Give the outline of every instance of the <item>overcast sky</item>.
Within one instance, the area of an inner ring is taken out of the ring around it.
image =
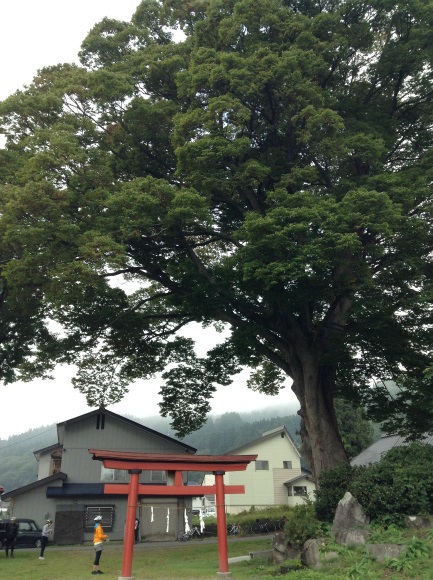
[[[75,0],[71,2],[56,0],[0,0],[0,20],[2,27],[0,38],[0,101],[32,81],[39,68],[65,62],[78,62],[77,55],[82,41],[95,23],[106,17],[128,21],[139,3],[139,0]],[[53,381],[35,381],[26,384],[18,383],[8,386],[0,385],[1,414],[0,425],[0,438],[5,439],[11,435],[24,432],[32,428],[59,422],[89,411],[83,396],[71,386],[70,379],[73,374],[72,368],[58,368]],[[296,400],[288,387],[275,398],[254,393],[245,387],[246,375],[236,378],[234,386],[221,388],[215,397],[212,406],[212,412],[218,414],[228,411],[248,411],[278,404],[283,408]],[[109,408],[115,412],[145,417],[158,414],[158,408],[160,381],[139,382],[132,386],[122,402]],[[200,333],[201,352],[214,343],[214,335],[208,333]]]

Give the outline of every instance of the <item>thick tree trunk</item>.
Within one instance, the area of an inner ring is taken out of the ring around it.
[[[300,361],[300,371],[294,379],[293,390],[297,396],[300,403],[302,454],[310,464],[315,480],[318,485],[318,478],[322,471],[334,468],[348,462],[348,458],[340,436],[333,401],[334,397],[335,369],[331,367],[321,365],[318,361],[318,357],[311,356],[311,353],[304,353]]]

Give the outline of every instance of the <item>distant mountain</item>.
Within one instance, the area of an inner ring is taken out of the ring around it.
[[[182,439],[187,444],[196,448],[199,454],[223,454],[261,437],[262,433],[283,425],[286,427],[295,444],[299,447],[301,442],[299,437],[300,419],[294,407],[293,414],[281,416],[280,409],[270,408],[245,413],[237,412],[230,412],[217,416],[210,416],[205,424],[198,430]],[[27,431],[19,435],[15,435],[6,440],[0,440],[0,484],[7,492],[37,480],[38,465],[33,452],[58,442],[56,424]],[[363,449],[380,436],[380,432],[377,428],[373,434],[373,425],[365,421],[354,421],[359,411],[346,404],[346,409],[340,408],[340,415],[346,419],[341,425],[343,439],[354,448],[361,445]],[[171,428],[169,419],[156,416],[142,418],[126,415],[129,418],[154,430],[174,438],[179,439]],[[371,435],[365,432],[371,428]]]
[[[33,452],[57,442],[57,434],[56,425],[54,424],[29,430],[21,434],[12,436],[5,440],[0,440],[0,484],[8,491],[12,490],[37,480],[38,465]]]
[[[275,405],[263,409],[246,412],[230,412],[220,415],[210,415],[207,421],[203,427],[182,439],[188,444],[197,448],[199,454],[215,454],[227,452],[261,436],[263,432],[284,424],[288,430],[295,443],[300,444],[300,440],[297,434],[300,424],[300,419],[297,413],[298,405],[294,404],[290,406],[285,406],[283,415],[281,406]],[[142,418],[128,415],[129,418],[167,435],[176,438],[175,432],[170,428],[170,419],[159,416],[154,416]],[[229,434],[225,435],[227,430]]]
[[[186,443],[196,448],[199,454],[221,454],[236,448],[259,437],[264,432],[284,424],[296,443],[301,443],[297,434],[299,426],[299,419],[297,415],[282,417],[275,416],[269,419],[269,409],[246,413],[227,413],[220,416],[211,416],[202,428],[182,439]],[[37,480],[38,466],[33,452],[58,442],[56,424],[29,430],[21,434],[12,436],[6,440],[0,440],[0,485],[4,487],[7,492]],[[169,423],[169,419],[158,416],[143,418],[127,415],[130,419],[171,437],[177,438]]]

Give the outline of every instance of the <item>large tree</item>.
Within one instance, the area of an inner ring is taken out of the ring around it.
[[[10,231],[16,227],[16,221],[14,217],[9,222],[9,212],[11,208],[6,197],[0,196],[0,358],[0,380],[5,383],[10,383],[18,378],[30,380],[36,376],[45,376],[45,371],[53,369],[57,342],[56,338],[47,327],[48,306],[45,302],[38,277],[15,277],[12,284],[4,274],[3,267],[7,264],[11,273],[15,259],[23,257],[23,248],[31,241],[14,235],[12,241],[9,236]],[[0,150],[0,183],[8,181],[13,173],[15,156],[4,150]]]
[[[99,360],[108,366],[107,375],[126,381],[164,370],[162,413],[171,415],[178,434],[189,432],[203,423],[216,384],[229,384],[231,375],[246,365],[253,369],[249,386],[272,394],[288,376],[300,404],[302,445],[315,474],[348,461],[339,433],[333,402],[337,393],[356,404],[375,404],[377,391],[370,381],[406,378],[405,397],[380,406],[388,414],[406,412],[413,402],[419,380],[431,357],[431,215],[433,88],[433,5],[432,1],[348,0],[194,0],[190,2],[145,0],[128,23],[103,19],[82,43],[81,66],[61,65],[41,70],[31,86],[5,100],[0,111],[14,169],[2,181],[1,196],[7,200],[9,240],[20,235],[31,241],[19,257],[1,266],[10,285],[24,275],[38,277],[51,317],[63,325],[66,358],[83,362],[77,385],[85,391],[90,383],[92,401],[116,400],[119,391],[95,395],[93,371]],[[231,329],[228,337],[204,358],[196,357],[192,343],[178,332],[192,320],[203,325],[221,324]],[[432,423],[432,390],[426,389],[426,423]],[[169,27],[183,31],[174,39]]]

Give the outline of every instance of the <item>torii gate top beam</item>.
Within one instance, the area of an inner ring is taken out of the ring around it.
[[[93,454],[93,459],[102,461],[105,467],[115,469],[132,469],[151,470],[212,472],[215,471],[244,471],[250,463],[256,459],[258,455],[202,455],[180,454],[162,454],[131,452],[105,450],[89,449],[89,453]]]

